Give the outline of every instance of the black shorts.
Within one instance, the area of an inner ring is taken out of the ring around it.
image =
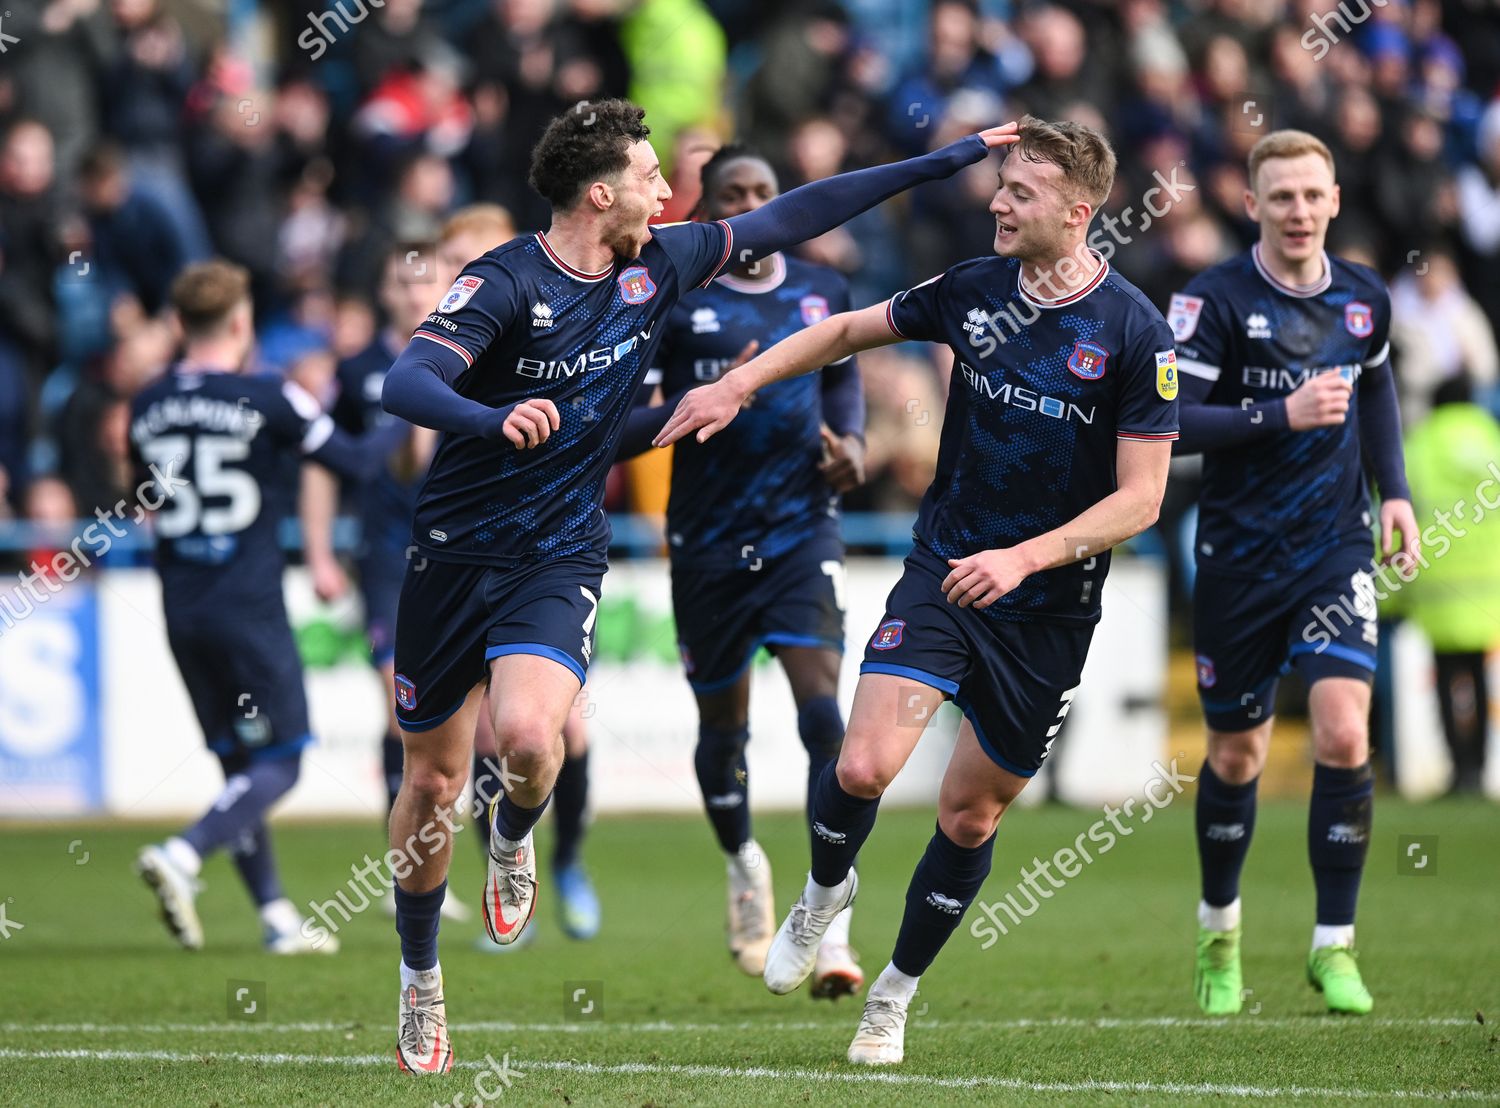
[[[1033,776],[1042,765],[1070,707],[1077,688],[1095,626],[1007,620],[949,602],[940,586],[950,570],[943,559],[919,546],[906,559],[902,577],[888,596],[886,613],[867,646],[860,672],[900,676],[939,690],[952,699],[972,725],[982,748],[1001,768],[1023,777]]]
[[[295,756],[311,739],[305,687],[299,652],[284,611],[264,613],[256,618],[222,619],[214,612],[167,612],[167,638],[210,750],[237,763],[254,758]]]
[[[817,647],[842,653],[844,645],[844,547],[837,532],[820,533],[786,553],[773,558],[754,558],[743,568],[705,570],[672,567],[672,598],[680,653],[690,685],[696,693],[714,692],[737,682],[760,647]]]
[[[439,726],[459,708],[473,687],[486,679],[489,660],[503,655],[526,654],[548,658],[570,669],[582,685],[593,650],[594,629],[601,584],[607,565],[604,552],[592,552],[513,567],[497,567],[417,558],[409,563],[401,592],[395,652],[395,695],[397,716],[404,731],[418,732]]]
[[[1220,731],[1242,731],[1256,727],[1273,713],[1279,677],[1295,667],[1309,685],[1320,678],[1334,676],[1373,681],[1378,643],[1371,543],[1363,543],[1334,550],[1316,569],[1291,580],[1252,580],[1219,574],[1208,567],[1199,567],[1195,583],[1193,618],[1198,690],[1208,727]]]

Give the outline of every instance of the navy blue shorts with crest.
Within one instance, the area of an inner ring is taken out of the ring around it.
[[[696,693],[710,693],[734,684],[746,670],[759,647],[818,647],[842,653],[844,646],[844,546],[836,529],[827,527],[782,555],[763,558],[750,554],[741,566],[726,570],[672,568],[672,598],[680,652],[689,683]]]
[[[940,586],[950,570],[943,558],[919,545],[907,557],[902,576],[888,596],[885,615],[869,641],[860,672],[898,676],[942,691],[958,706],[973,727],[981,747],[1001,768],[1023,777],[1033,776],[1043,763],[1072,703],[1095,626],[1006,620],[949,602]]]
[[[1320,678],[1334,676],[1374,681],[1378,640],[1371,543],[1364,542],[1335,550],[1311,571],[1291,580],[1264,581],[1227,576],[1201,566],[1195,580],[1193,630],[1199,696],[1209,728],[1220,731],[1242,731],[1257,727],[1273,714],[1279,677],[1295,668],[1309,686]]]
[[[249,619],[240,611],[230,620],[204,610],[168,610],[166,622],[169,642],[210,751],[241,763],[247,759],[295,756],[311,739],[301,659],[284,610],[266,612]]]
[[[438,727],[460,707],[474,686],[486,680],[489,660],[505,655],[526,654],[548,658],[569,668],[582,685],[592,653],[601,582],[607,566],[604,552],[584,552],[555,559],[509,567],[438,561],[419,556],[409,562],[401,593],[395,652],[395,696],[398,719],[404,731],[416,732]]]

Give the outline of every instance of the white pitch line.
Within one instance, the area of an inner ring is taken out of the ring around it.
[[[1491,1100],[1500,1090],[1476,1091],[1380,1090],[1291,1086],[1228,1085],[1207,1083],[1096,1081],[1068,1082],[1037,1082],[986,1076],[952,1078],[906,1073],[786,1069],[766,1067],[727,1067],[681,1064],[621,1063],[609,1064],[543,1060],[507,1060],[508,1071],[517,1081],[525,1079],[526,1069],[600,1075],[636,1075],[787,1080],[850,1084],[974,1089],[980,1088],[1035,1092],[1081,1093],[1116,1092],[1249,1098],[1327,1098],[1369,1100]],[[329,1065],[394,1068],[392,1055],[370,1054],[324,1056],[312,1054],[61,1049],[27,1050],[0,1048],[0,1059],[66,1061],[150,1061],[196,1063],[208,1060],[277,1065]],[[454,1064],[461,1069],[490,1070],[488,1063],[465,1061]]]
[[[1219,1028],[1275,1030],[1292,1028],[1309,1031],[1337,1031],[1372,1027],[1408,1029],[1479,1026],[1474,1018],[1434,1017],[1335,1019],[1311,1015],[1304,1017],[1179,1017],[1097,1018],[1059,1017],[1042,1019],[982,1020],[947,1020],[913,1017],[910,1026],[923,1029],[957,1029],[1012,1030],[1045,1029],[1126,1030],[1137,1028]],[[736,1033],[746,1031],[819,1031],[843,1026],[835,1019],[820,1021],[675,1022],[671,1021],[620,1022],[585,1020],[558,1023],[501,1021],[454,1022],[448,1025],[454,1032],[488,1032],[542,1034],[615,1033]],[[77,1023],[31,1024],[20,1022],[0,1023],[0,1032],[96,1034],[349,1033],[379,1030],[368,1025],[319,1021],[270,1023],[249,1021],[205,1024],[180,1023],[130,1024]]]

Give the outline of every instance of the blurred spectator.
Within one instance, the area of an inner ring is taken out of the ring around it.
[[[70,176],[86,149],[97,139],[100,127],[100,80],[113,47],[110,21],[101,10],[99,0],[37,0],[5,13],[7,33],[27,45],[5,61],[12,67],[20,109],[39,121],[57,138],[57,163],[63,176]]]
[[[1494,100],[1486,109],[1479,124],[1477,161],[1460,167],[1457,176],[1458,204],[1463,240],[1469,253],[1468,264],[1464,266],[1466,282],[1492,322],[1500,317],[1500,255],[1500,100]]]
[[[27,450],[29,439],[30,401],[24,361],[18,349],[0,336],[0,519],[19,510],[28,478]]]
[[[835,0],[821,0],[806,7],[786,12],[763,31],[760,63],[743,89],[740,134],[750,146],[772,151],[781,149],[792,129],[800,122],[830,107],[840,68],[852,45],[848,14]]]
[[[1403,426],[1414,427],[1427,416],[1429,399],[1443,382],[1462,377],[1478,388],[1482,396],[1492,392],[1500,375],[1500,358],[1493,327],[1478,305],[1464,289],[1451,254],[1444,248],[1428,245],[1419,251],[1413,264],[1404,268],[1391,287],[1392,320],[1390,337],[1397,362]]]
[[[184,266],[199,259],[179,234],[179,229],[155,195],[134,189],[122,151],[110,142],[90,150],[80,165],[78,191],[88,223],[92,245],[90,260],[109,300],[120,294],[134,295],[149,314],[158,311],[165,303],[170,284]]]
[[[1488,652],[1500,642],[1500,514],[1488,512],[1480,519],[1477,512],[1450,541],[1447,550],[1426,549],[1427,563],[1398,595],[1401,606],[1418,623],[1433,645],[1437,675],[1437,689],[1443,729],[1454,763],[1453,792],[1480,794],[1489,729]],[[1433,394],[1431,415],[1409,433],[1405,444],[1407,471],[1419,520],[1473,499],[1476,487],[1493,480],[1493,471],[1500,454],[1500,427],[1489,412],[1471,402],[1467,379],[1461,375],[1445,381]]]
[[[352,37],[356,74],[361,88],[367,91],[376,89],[391,72],[412,69],[425,56],[445,45],[435,26],[423,16],[423,0],[384,0],[383,6],[374,6],[373,18],[367,18]]]
[[[54,312],[50,294],[53,270],[61,260],[54,215],[59,201],[55,188],[54,146],[50,132],[36,120],[22,118],[12,123],[0,146],[0,333],[8,336],[19,346],[31,373],[38,376],[48,368],[55,353]]]

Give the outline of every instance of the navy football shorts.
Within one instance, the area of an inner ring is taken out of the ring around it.
[[[844,546],[836,531],[821,532],[781,556],[764,558],[751,557],[744,567],[708,570],[672,568],[672,597],[679,649],[689,683],[696,693],[710,693],[734,684],[745,672],[759,647],[817,647],[842,653],[844,645]]]
[[[284,612],[267,612],[263,618],[246,619],[239,612],[233,620],[201,612],[169,612],[166,620],[169,643],[210,750],[237,763],[253,758],[295,756],[311,739],[304,678],[299,652]]]
[[[489,660],[505,655],[526,654],[548,658],[570,669],[582,685],[593,649],[595,621],[606,560],[604,552],[588,552],[508,568],[414,558],[408,565],[401,595],[395,651],[395,695],[398,720],[405,731],[418,732],[439,726],[461,706],[472,688],[486,679]]]
[[[972,725],[982,749],[998,766],[1021,777],[1033,777],[1047,756],[1076,691],[1095,626],[1006,620],[949,602],[940,586],[950,570],[944,559],[918,545],[906,559],[902,577],[888,596],[886,613],[867,646],[860,674],[889,674],[937,689],[952,699]]]
[[[406,562],[403,551],[378,548],[361,557],[357,564],[359,588],[364,609],[367,635],[370,646],[372,664],[378,668],[391,664],[394,658],[396,624]]]
[[[1279,677],[1295,667],[1308,685],[1324,677],[1347,677],[1373,682],[1378,640],[1371,545],[1367,542],[1335,550],[1313,569],[1294,578],[1265,581],[1231,577],[1200,566],[1195,582],[1193,632],[1199,694],[1209,728],[1230,732],[1256,728],[1273,714]]]

